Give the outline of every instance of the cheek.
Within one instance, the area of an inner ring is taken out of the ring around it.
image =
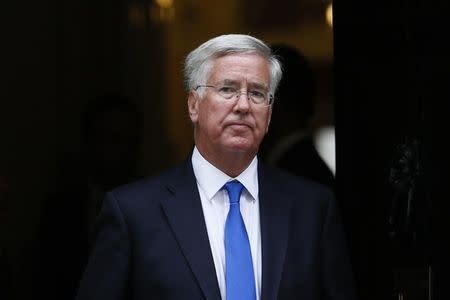
[[[267,131],[269,126],[270,120],[270,113],[268,112],[264,112],[266,113],[261,113],[257,118],[258,129],[263,133],[265,134]]]
[[[199,112],[198,117],[197,128],[202,132],[206,133],[211,136],[215,134],[213,133],[219,130],[220,122],[218,116],[219,113],[212,108],[208,106],[207,107],[203,107]]]
[[[225,109],[220,107],[210,105],[206,105],[200,109],[199,112],[199,122],[201,126],[206,127],[217,127],[221,125],[227,114]]]

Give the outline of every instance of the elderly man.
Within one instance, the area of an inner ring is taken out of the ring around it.
[[[191,156],[185,163],[156,177],[114,189],[107,194],[99,219],[97,239],[78,292],[78,300],[97,299],[119,300],[132,299],[309,299],[354,300],[352,277],[336,205],[331,192],[322,186],[262,165],[257,158],[258,148],[269,127],[275,90],[281,77],[281,66],[265,43],[248,35],[231,34],[214,38],[201,45],[186,57],[185,72],[189,114],[194,127],[195,146]]]

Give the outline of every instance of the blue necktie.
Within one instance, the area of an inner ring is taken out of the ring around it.
[[[256,294],[251,251],[246,229],[240,211],[240,206],[239,201],[243,186],[239,181],[234,180],[225,184],[224,186],[228,193],[230,201],[230,207],[225,226],[225,245],[226,267],[226,272],[225,276],[226,282],[226,300],[252,300],[256,299]]]

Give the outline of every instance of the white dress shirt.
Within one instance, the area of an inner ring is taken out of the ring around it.
[[[240,209],[246,228],[250,244],[255,279],[256,299],[259,300],[261,292],[262,265],[261,258],[261,241],[259,207],[258,188],[257,158],[255,157],[247,168],[240,175],[235,178],[230,177],[215,167],[204,158],[195,146],[192,157],[193,168],[201,200],[205,221],[219,286],[222,299],[226,299],[225,266],[225,253],[224,236],[225,224],[230,205],[227,191],[222,188],[226,182],[236,179],[242,183],[245,188],[241,194]]]

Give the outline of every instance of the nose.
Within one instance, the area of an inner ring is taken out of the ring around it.
[[[250,101],[251,101],[250,99],[247,91],[243,92],[242,91],[237,94],[236,95],[237,103],[236,101],[235,108],[238,109],[240,111],[245,112],[249,110],[250,106],[249,100]],[[240,97],[243,95],[244,95],[244,97]]]
[[[236,99],[240,99],[242,94],[246,96],[248,98],[246,99],[250,101],[250,99],[248,91],[240,91],[238,92],[237,92],[236,96],[235,94]]]

